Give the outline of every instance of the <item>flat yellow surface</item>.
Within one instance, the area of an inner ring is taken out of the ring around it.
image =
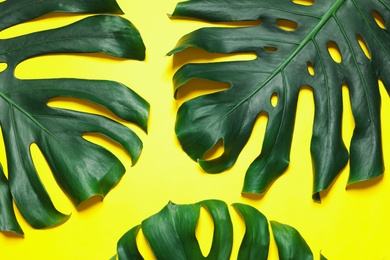
[[[151,105],[148,135],[130,124],[124,123],[134,129],[143,141],[144,149],[138,163],[132,168],[130,157],[118,146],[89,133],[84,138],[103,145],[120,158],[127,170],[121,181],[107,196],[103,202],[92,201],[77,211],[55,182],[43,157],[35,146],[31,148],[38,171],[57,208],[63,212],[72,214],[67,222],[57,227],[44,230],[36,230],[30,227],[17,212],[18,219],[26,235],[22,238],[0,233],[0,259],[40,259],[71,260],[108,259],[116,253],[116,243],[125,232],[145,219],[161,210],[170,200],[176,203],[193,203],[206,199],[221,199],[229,205],[236,202],[246,203],[256,207],[270,220],[274,220],[294,226],[308,242],[317,260],[321,251],[329,259],[390,259],[390,250],[388,236],[390,232],[390,181],[387,175],[346,190],[349,167],[345,168],[330,190],[322,194],[323,200],[321,205],[312,201],[312,168],[309,150],[314,111],[312,93],[305,89],[300,95],[291,154],[291,163],[286,173],[276,181],[263,198],[242,197],[241,190],[246,169],[259,154],[267,119],[263,116],[258,121],[250,139],[234,166],[222,174],[208,175],[182,151],[174,133],[175,116],[179,106],[184,100],[200,94],[211,83],[199,81],[188,84],[195,88],[199,82],[202,86],[191,92],[188,88],[180,93],[178,101],[173,99],[172,75],[184,62],[252,58],[248,55],[235,56],[209,55],[200,50],[187,51],[174,57],[169,57],[165,54],[173,48],[180,37],[189,32],[209,24],[198,21],[171,20],[166,16],[173,11],[177,0],[157,1],[118,0],[125,15],[140,31],[147,48],[147,59],[143,61],[112,59],[104,55],[54,55],[31,59],[21,64],[16,71],[19,78],[39,78],[68,77],[115,80],[127,85],[147,100]],[[85,16],[65,14],[59,16],[49,15],[1,32],[0,39],[44,29],[59,27],[80,19]],[[390,114],[390,100],[381,85],[382,101],[382,126],[385,167],[390,169],[390,124],[388,118]],[[348,97],[348,89],[344,88],[343,138],[348,146],[351,138],[354,125]],[[78,109],[95,113],[108,114],[103,110],[85,102],[78,104],[74,99],[54,100],[49,105]],[[207,251],[211,238],[212,227],[206,213],[202,213],[198,233],[203,251]],[[230,208],[234,223],[235,237],[232,259],[235,259],[245,229],[240,217]],[[140,248],[148,260],[152,258],[144,239],[139,236]],[[6,169],[5,148],[1,145],[0,154],[1,162]],[[272,241],[270,259],[278,259],[275,245]]]

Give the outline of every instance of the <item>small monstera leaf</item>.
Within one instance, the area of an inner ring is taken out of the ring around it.
[[[177,260],[198,259],[230,259],[233,243],[233,227],[227,205],[223,202],[218,200],[206,200],[195,204],[181,205],[174,204],[171,202],[158,213],[143,221],[141,225],[136,226],[123,235],[118,242],[117,247],[117,256],[119,260],[139,260],[144,259],[139,250],[137,244],[136,239],[138,232],[141,228],[153,252],[157,259]],[[239,203],[235,203],[233,206],[243,218],[245,222],[246,228],[245,234],[240,247],[237,259],[248,260],[267,260],[270,241],[270,234],[266,217],[256,209],[251,206]],[[273,221],[271,221],[271,226],[278,249],[280,259],[294,259],[299,260],[308,259],[313,259],[313,255],[307,244],[298,231],[290,226]],[[196,227],[200,214],[200,207],[204,207],[209,212],[214,223],[214,230],[212,243],[210,251],[207,256],[203,256],[195,234]],[[115,255],[112,259],[116,259]]]
[[[267,0],[190,0],[178,4],[171,17],[187,17],[203,19],[211,22],[261,20],[261,25],[236,28],[202,28],[184,36],[169,54],[177,53],[189,47],[195,47],[218,53],[254,53],[258,56],[255,60],[194,64],[187,64],[178,70],[174,77],[174,87],[175,91],[193,78],[197,78],[230,83],[229,89],[189,100],[182,105],[177,113],[176,134],[183,148],[206,172],[215,173],[223,171],[232,166],[249,138],[255,122],[260,113],[267,113],[269,118],[261,152],[247,170],[242,192],[262,194],[288,167],[298,95],[302,86],[310,86],[314,92],[315,114],[311,146],[314,173],[313,198],[320,201],[319,192],[328,188],[348,161],[349,155],[341,137],[342,105],[342,84],[348,85],[355,124],[355,128],[350,146],[350,175],[347,185],[379,176],[384,170],[381,139],[379,78],[383,81],[389,93],[390,79],[390,51],[388,25],[390,18],[390,0],[345,0],[315,1],[311,6],[295,3],[290,0],[271,1]],[[201,158],[221,139],[223,140],[224,152],[219,158],[207,161]],[[333,58],[328,48],[339,49],[341,59]],[[270,101],[272,96],[278,96],[278,103],[274,107]],[[288,29],[280,25],[283,21],[290,24]],[[369,52],[364,52],[366,46]]]
[[[106,117],[63,109],[49,107],[46,102],[51,98],[63,96],[78,98],[94,102],[109,109],[119,117],[136,124],[146,131],[149,107],[148,103],[137,94],[118,82],[72,79],[20,80],[14,76],[15,67],[26,59],[42,55],[56,53],[91,53],[100,52],[119,57],[143,60],[145,56],[145,48],[138,30],[127,20],[115,15],[96,15],[81,20],[73,24],[60,28],[33,33],[13,38],[0,40],[0,63],[7,63],[7,68],[0,73],[0,120],[6,151],[8,170],[8,180],[1,170],[0,177],[0,227],[2,231],[22,232],[13,214],[12,199],[25,219],[35,228],[43,228],[53,226],[63,222],[69,217],[56,210],[35,169],[30,152],[30,147],[33,142],[39,147],[48,162],[59,185],[76,206],[94,195],[105,196],[125,172],[125,168],[115,156],[105,149],[83,139],[82,134],[86,132],[98,132],[121,144],[130,155],[134,164],[139,157],[142,149],[142,142],[132,130]],[[9,0],[0,3],[0,29],[6,28],[50,12],[107,13],[122,13],[115,1],[109,0],[90,1],[70,0],[33,1],[17,0]]]

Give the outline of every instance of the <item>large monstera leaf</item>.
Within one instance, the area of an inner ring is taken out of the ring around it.
[[[143,60],[145,56],[145,48],[138,30],[126,19],[112,15],[98,15],[88,17],[68,26],[7,39],[0,40],[0,63],[7,63],[7,67],[0,75],[0,120],[6,151],[8,170],[8,179],[1,169],[0,176],[0,230],[23,233],[16,220],[12,205],[13,200],[25,219],[35,228],[43,228],[53,226],[63,222],[70,217],[56,210],[35,169],[30,152],[30,147],[33,142],[39,147],[48,162],[59,185],[76,206],[93,196],[105,196],[125,172],[125,168],[115,156],[104,148],[84,140],[81,135],[86,132],[98,132],[121,144],[132,158],[133,164],[137,162],[142,148],[142,142],[134,132],[123,125],[102,116],[51,107],[47,105],[48,100],[55,97],[72,97],[91,101],[107,108],[121,118],[136,124],[146,131],[149,107],[148,103],[137,94],[118,82],[74,79],[20,80],[14,76],[15,67],[26,59],[42,55],[56,53],[91,53],[100,52],[119,57]],[[73,0],[29,1],[25,0],[8,0],[0,3],[0,28],[3,29],[50,12],[101,13],[123,13],[114,0],[85,1]]]
[[[136,238],[141,227],[144,235],[157,259],[177,260],[186,259],[230,259],[233,245],[233,226],[228,208],[225,202],[217,200],[207,200],[192,204],[186,204],[178,205],[171,202],[158,213],[143,221],[141,225],[135,226],[123,235],[117,243],[117,256],[119,260],[144,259],[138,248]],[[242,217],[247,227],[239,249],[237,259],[249,260],[253,259],[260,260],[267,260],[270,242],[270,235],[268,222],[265,216],[253,207],[245,204],[236,203],[232,205]],[[273,235],[277,246],[280,259],[294,259],[298,260],[313,259],[313,254],[309,246],[297,230],[291,226],[274,221],[270,221]],[[214,224],[214,229],[210,252],[205,257],[202,252],[195,234],[201,207],[205,208],[209,212]]]
[[[380,100],[378,77],[382,80],[388,92],[390,84],[390,36],[387,29],[390,18],[390,0],[348,0],[314,1],[313,5],[295,3],[290,0],[271,1],[267,0],[190,0],[178,4],[172,16],[203,19],[212,22],[261,20],[261,25],[236,28],[202,28],[184,36],[169,54],[177,53],[189,47],[195,47],[218,53],[255,53],[258,58],[248,61],[222,62],[184,65],[174,76],[175,91],[191,79],[197,78],[230,83],[229,89],[195,98],[184,103],[177,112],[176,133],[183,148],[206,172],[215,173],[223,171],[232,166],[249,138],[257,117],[263,112],[268,114],[268,122],[261,153],[252,163],[247,171],[242,192],[261,194],[283,173],[288,166],[298,95],[302,86],[309,86],[314,92],[315,114],[311,145],[314,174],[313,199],[320,201],[319,192],[328,188],[350,159],[350,173],[348,185],[376,177],[384,172],[382,153],[380,113]],[[349,155],[341,137],[342,105],[342,84],[348,86],[355,126]],[[219,158],[207,161],[201,158],[221,139],[223,140],[224,152]],[[342,58],[332,57],[329,47],[338,50]],[[272,96],[277,96],[278,102],[274,107],[270,101]],[[284,21],[290,28],[279,26]]]

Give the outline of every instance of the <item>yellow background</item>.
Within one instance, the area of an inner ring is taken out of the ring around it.
[[[59,211],[73,214],[65,224],[45,230],[33,230],[17,212],[18,219],[26,235],[22,238],[6,234],[0,234],[0,259],[108,259],[115,254],[117,241],[127,230],[159,211],[171,200],[175,203],[193,203],[206,199],[221,199],[229,205],[236,202],[246,203],[256,207],[269,219],[292,225],[303,235],[318,260],[320,251],[329,259],[390,259],[390,249],[388,245],[389,223],[390,182],[387,175],[346,190],[349,167],[345,168],[330,190],[322,194],[322,204],[314,203],[311,198],[312,186],[312,169],[309,149],[314,111],[312,93],[305,88],[300,95],[291,154],[291,163],[286,173],[276,181],[263,198],[241,197],[241,189],[246,169],[259,153],[267,120],[264,116],[258,121],[249,141],[234,166],[229,170],[218,175],[208,175],[182,151],[174,133],[175,116],[179,106],[184,100],[204,92],[211,85],[212,89],[226,87],[201,81],[189,83],[196,91],[182,90],[177,101],[173,99],[172,75],[184,62],[254,58],[250,55],[209,55],[199,50],[186,51],[174,57],[167,57],[166,53],[173,48],[180,37],[197,28],[212,25],[198,21],[170,20],[166,14],[172,12],[178,1],[174,0],[156,1],[117,0],[125,13],[124,17],[130,20],[140,31],[147,49],[147,58],[144,62],[111,58],[105,55],[52,55],[28,60],[17,68],[17,77],[24,78],[70,77],[114,80],[125,84],[137,92],[151,104],[148,135],[132,124],[121,121],[138,133],[144,144],[144,149],[138,163],[132,168],[130,157],[118,146],[94,134],[86,134],[85,138],[103,145],[119,157],[126,167],[127,172],[119,183],[102,202],[92,200],[77,211],[56,184],[44,159],[35,146],[30,147],[43,182]],[[82,19],[83,15],[62,14],[58,17],[52,14],[0,32],[0,39],[35,31],[58,27]],[[385,167],[389,169],[390,147],[389,124],[390,105],[389,98],[381,85],[382,101],[382,126]],[[348,96],[348,89],[344,87],[343,137],[348,147],[354,126]],[[53,106],[63,106],[111,116],[106,110],[83,101],[80,105],[73,100],[56,99],[49,103]],[[207,251],[211,238],[212,227],[208,215],[202,212],[197,234],[203,250]],[[238,214],[230,207],[235,233],[234,248],[231,259],[235,259],[245,228]],[[141,250],[148,259],[152,258],[141,233],[139,239]],[[1,162],[6,169],[5,150],[1,145],[0,150]],[[270,259],[277,259],[276,247],[272,241]],[[215,156],[221,151],[217,150],[209,156]],[[204,86],[195,88],[198,82]]]

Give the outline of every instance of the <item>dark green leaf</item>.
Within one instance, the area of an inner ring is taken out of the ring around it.
[[[8,184],[8,180],[7,180],[5,175],[4,174],[3,169],[0,164],[0,229],[1,231],[5,231],[12,232],[18,234],[23,234],[23,232],[16,219],[12,203],[12,199]]]
[[[142,222],[141,227],[148,242],[157,259],[178,259],[182,260],[195,259],[219,259],[223,260],[230,259],[233,242],[233,226],[230,217],[229,210],[224,202],[217,200],[207,200],[194,204],[177,205],[171,202],[158,213],[150,217]],[[242,216],[245,222],[246,227],[246,231],[239,250],[238,259],[267,259],[270,241],[270,237],[267,219],[256,209],[248,205],[237,203],[232,205]],[[290,255],[294,258],[280,258],[283,259],[307,259],[311,252],[306,243],[297,231],[289,226],[280,224],[276,222],[271,222],[280,255],[284,257]],[[204,207],[210,214],[214,223],[214,228],[213,239],[210,252],[207,257],[203,256],[195,234],[197,224],[200,214],[200,207]],[[119,240],[117,245],[119,260],[143,259],[138,250],[136,242],[136,236],[140,226],[136,226],[129,231]]]
[[[195,233],[196,226],[199,215],[200,205],[176,205],[170,202],[162,211],[142,222],[142,230],[154,253],[158,259],[202,259],[202,253],[196,238]]]
[[[348,85],[355,126],[350,146],[350,169],[349,184],[377,177],[383,173],[383,166],[380,119],[380,98],[378,84],[379,76],[389,91],[390,81],[390,37],[387,29],[390,18],[390,2],[386,0],[349,0],[315,1],[312,7],[296,4],[290,0],[271,1],[267,0],[190,0],[178,4],[172,16],[197,18],[209,21],[234,21],[261,20],[261,25],[236,28],[202,28],[184,36],[169,54],[177,53],[189,47],[198,47],[210,52],[227,53],[255,53],[257,58],[250,61],[240,61],[197,64],[185,64],[174,76],[175,92],[189,80],[197,78],[230,83],[229,89],[195,98],[184,103],[177,113],[176,134],[184,150],[192,159],[197,160],[204,170],[211,173],[221,172],[232,166],[249,138],[255,122],[260,113],[267,113],[269,118],[261,153],[248,169],[244,183],[243,192],[262,194],[284,172],[288,165],[299,91],[302,86],[310,86],[314,92],[315,114],[311,147],[314,173],[313,198],[320,201],[319,192],[328,188],[348,161],[349,155],[341,137],[342,105],[342,86],[344,82]],[[221,139],[223,140],[224,152],[219,158],[207,161],[203,160],[204,154]],[[285,30],[278,25],[279,18],[297,24],[297,29]],[[339,50],[342,58],[340,63],[332,58],[328,49],[330,44]],[[386,29],[381,28],[374,19],[374,14],[384,19]],[[278,104],[274,107],[270,101],[272,96],[278,96]],[[369,55],[364,53],[359,41],[368,47]],[[314,76],[307,70],[313,66]]]
[[[225,203],[218,201],[205,201],[197,204],[185,205],[177,205],[170,202],[161,212],[149,218],[142,223],[142,228],[145,236],[149,242],[154,253],[158,259],[219,259],[218,257],[225,259],[230,255],[232,243],[232,225],[230,220],[230,216]],[[204,206],[210,213],[215,225],[212,246],[208,257],[203,256],[199,245],[195,235],[196,226],[199,216],[201,206]]]
[[[121,238],[118,242],[117,247],[117,252],[118,258],[119,260],[126,259],[138,260],[142,260],[144,259],[138,249],[138,247],[136,243],[136,237],[140,228],[140,225],[138,225],[133,228],[126,233]]]
[[[279,259],[284,260],[313,260],[313,255],[309,247],[306,242],[302,237],[297,230],[292,227],[288,225],[282,224],[275,221],[270,221],[275,240],[278,248]]]
[[[232,205],[243,217],[245,222],[246,228],[245,234],[241,245],[237,259],[248,260],[263,260],[261,259],[268,260],[268,254],[270,239],[268,224],[266,217],[256,209],[250,206],[243,204],[236,203]]]
[[[213,239],[210,252],[206,258],[207,259],[228,259],[230,255],[232,249],[233,239],[233,228],[228,209],[225,203],[221,201],[215,200],[207,200],[200,202],[200,205],[206,209],[210,214],[214,222],[214,226]]]
[[[57,225],[70,217],[56,210],[37,173],[30,154],[30,146],[33,142],[39,147],[51,168],[58,183],[76,206],[91,197],[96,195],[104,197],[119,180],[124,173],[125,169],[121,162],[111,153],[102,147],[91,143],[82,138],[82,134],[88,132],[98,132],[121,144],[132,158],[133,164],[137,163],[142,147],[142,142],[132,130],[117,122],[102,116],[62,109],[49,107],[46,102],[51,98],[67,96],[87,100],[105,107],[121,118],[134,123],[146,131],[149,109],[149,104],[136,93],[120,83],[109,81],[70,79],[20,80],[14,76],[15,67],[26,59],[42,55],[56,53],[93,53],[100,52],[119,57],[142,60],[145,56],[145,48],[138,30],[126,19],[111,15],[100,15],[89,17],[70,25],[56,29],[38,32],[13,38],[0,40],[0,62],[7,63],[7,69],[0,73],[0,119],[7,156],[9,188],[13,199],[25,219],[35,228],[42,228]],[[101,1],[30,1],[8,1],[0,3],[0,23],[5,23],[4,27],[53,11],[86,12],[119,12],[117,5],[113,0]],[[19,17],[28,12],[27,17]]]
[[[115,0],[96,0],[92,1],[78,0],[41,0],[37,1],[25,0],[9,0],[0,3],[0,30],[2,30],[9,27],[32,19],[51,12],[89,13],[103,13],[122,14],[122,11]]]

